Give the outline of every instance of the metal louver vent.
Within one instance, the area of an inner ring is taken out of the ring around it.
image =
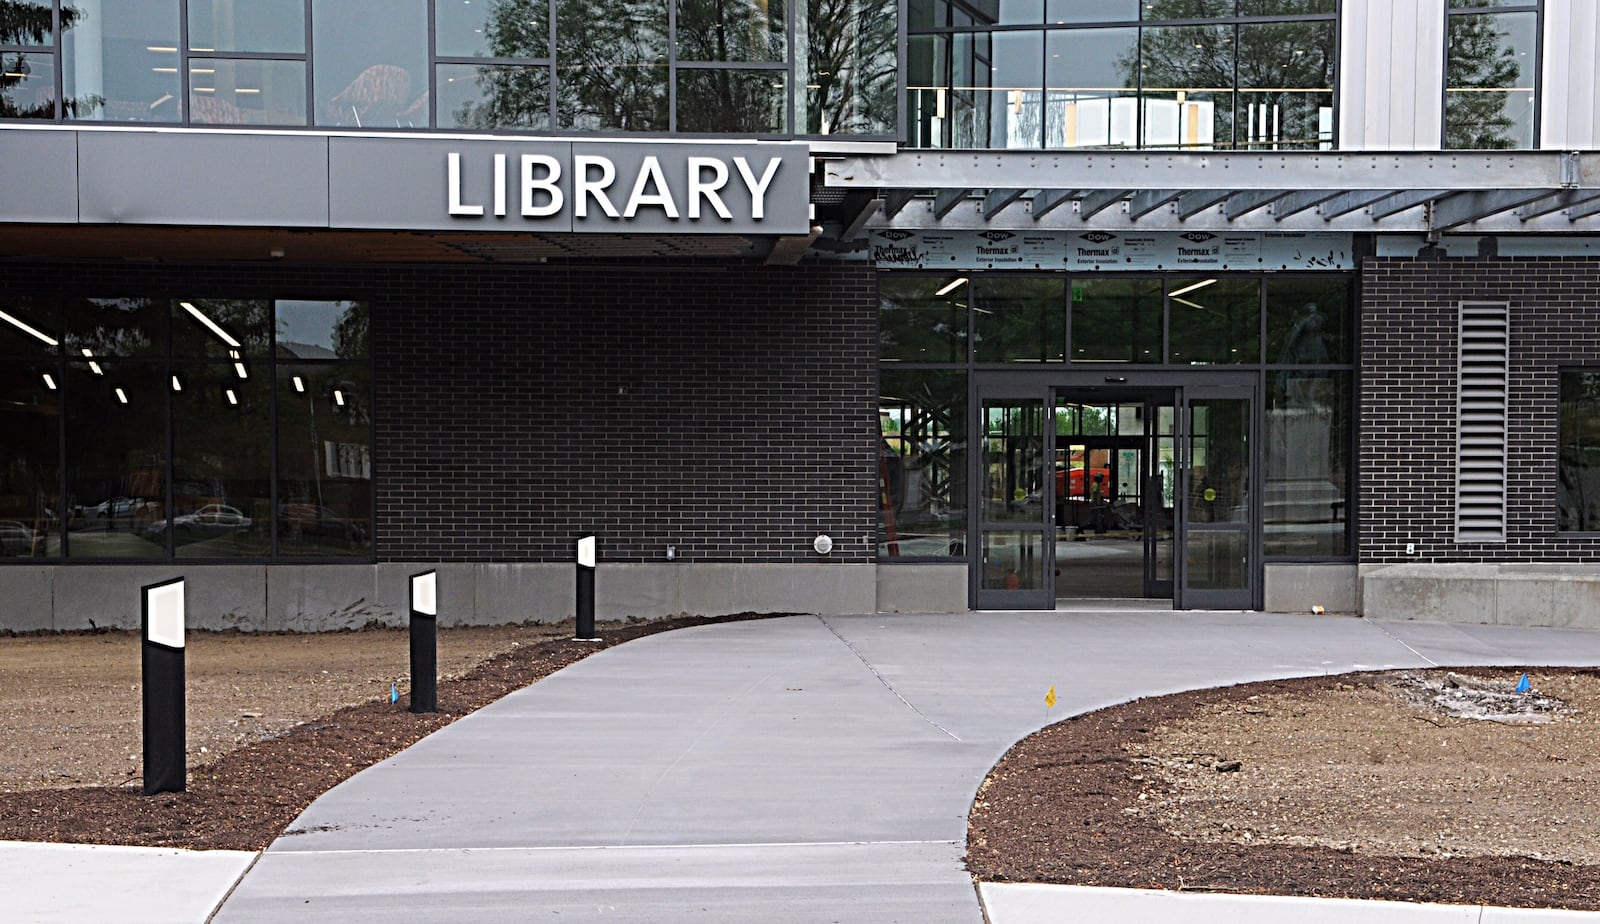
[[[1461,542],[1504,542],[1506,538],[1509,356],[1509,305],[1505,303],[1463,302],[1459,309],[1457,444],[1456,541]]]

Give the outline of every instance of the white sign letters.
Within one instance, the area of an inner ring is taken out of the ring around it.
[[[502,218],[514,213],[525,219],[559,218],[570,209],[571,219],[629,223],[648,213],[675,222],[715,218],[725,223],[740,219],[758,223],[767,217],[767,197],[784,164],[783,156],[705,155],[663,157],[645,153],[635,164],[605,155],[573,153],[568,161],[547,153],[523,153],[510,158],[505,152],[465,162],[460,150],[446,153],[447,206],[450,217],[471,219]],[[472,171],[486,168],[493,173],[488,182]],[[473,195],[469,190],[488,191],[488,199]]]

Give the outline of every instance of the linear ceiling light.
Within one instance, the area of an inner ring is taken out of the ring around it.
[[[1168,293],[1168,297],[1173,297],[1183,295],[1218,282],[1218,278],[1208,278]]]
[[[220,339],[230,347],[237,349],[242,345],[219,326],[211,319],[189,302],[180,302],[181,306],[216,335]]]
[[[99,375],[104,375],[103,371],[95,360],[91,349],[87,348],[81,348],[82,355],[90,360],[89,365],[94,374]]]
[[[171,377],[171,384],[173,392],[181,392],[182,388],[180,380],[176,374]]]
[[[293,387],[297,393],[304,393],[305,389],[303,380],[300,376],[296,375],[292,377]]]
[[[128,399],[124,391],[121,387],[116,387],[114,390],[116,396],[120,403],[125,405],[128,404]]]
[[[335,389],[333,392],[333,397],[337,405],[341,407],[345,405],[345,402],[343,394],[341,390]]]
[[[935,296],[944,296],[967,282],[967,277],[958,277],[936,291]]]
[[[54,391],[57,387],[53,377],[47,373],[43,373],[43,379],[45,384],[48,389]]]
[[[1174,296],[1170,296],[1172,301],[1199,310],[1204,311],[1209,310],[1203,306],[1192,301]]]
[[[53,347],[59,345],[59,341],[36,329],[15,317],[3,311],[0,311],[0,318],[48,345]]]
[[[237,406],[238,400],[235,392],[231,389],[226,389],[226,396],[231,406],[232,405]]]

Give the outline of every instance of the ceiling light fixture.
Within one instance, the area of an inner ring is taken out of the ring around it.
[[[297,375],[292,377],[292,383],[294,388],[297,393],[304,393],[305,389],[303,381],[301,377]]]
[[[341,407],[345,405],[344,397],[341,390],[335,389],[333,392],[333,397],[337,406]]]
[[[242,345],[211,319],[189,302],[180,302],[181,306],[216,335],[220,339],[229,346],[237,349]]]
[[[1220,281],[1216,278],[1208,278],[1168,293],[1169,297],[1179,296],[1208,286]]]
[[[124,391],[121,387],[116,387],[114,390],[116,396],[120,403],[125,405],[128,404],[128,399]]]
[[[42,377],[45,385],[48,389],[53,391],[57,389],[56,383],[51,375],[45,372]]]
[[[48,345],[53,347],[59,345],[59,341],[34,328],[17,318],[3,311],[0,311],[0,318]]]
[[[91,349],[87,348],[81,348],[81,354],[90,360],[89,365],[94,374],[99,375],[104,375],[103,371],[95,360]]]
[[[935,296],[944,296],[969,281],[967,277],[958,277],[936,291]]]
[[[182,388],[180,380],[177,375],[173,375],[171,378],[172,391],[177,392],[181,392]]]
[[[226,389],[226,396],[231,406],[232,405],[237,406],[238,400],[235,392],[231,389]]]

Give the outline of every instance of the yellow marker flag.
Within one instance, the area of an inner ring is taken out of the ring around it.
[[[1053,708],[1057,701],[1056,692],[1052,683],[1045,697],[1045,703],[1048,708]]]

